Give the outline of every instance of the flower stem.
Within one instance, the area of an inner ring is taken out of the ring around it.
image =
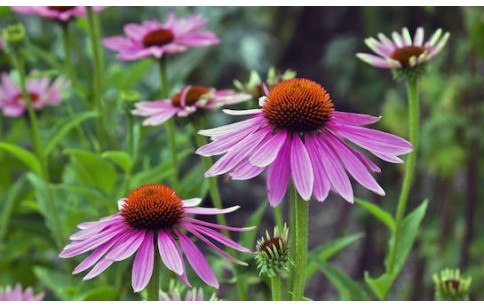
[[[170,149],[173,168],[172,181],[173,189],[176,191],[178,188],[178,155],[176,142],[175,129],[175,125],[173,119],[169,119],[169,120],[165,122],[165,126],[168,140],[168,144]],[[167,71],[166,56],[163,56],[160,61],[160,76],[162,87],[162,98],[168,98],[169,94],[169,87],[167,75]]]
[[[396,221],[395,239],[392,248],[390,261],[389,272],[393,272],[395,269],[396,253],[397,253],[396,248],[398,242],[401,235],[401,225],[404,217],[409,194],[412,184],[415,170],[418,142],[419,118],[418,81],[415,79],[407,81],[407,92],[409,103],[409,136],[410,142],[413,146],[414,150],[408,154],[406,161],[404,178],[401,192],[399,197],[395,219]]]
[[[221,196],[217,184],[217,177],[210,177],[206,178],[209,184],[209,191],[212,202],[215,208],[219,209],[223,208]],[[198,148],[203,146],[206,144],[206,140],[204,136],[198,134],[198,131],[205,128],[205,123],[204,118],[200,117],[197,121],[193,122],[194,131],[196,144]],[[237,279],[239,275],[236,267],[233,268],[233,273],[236,278],[237,288],[240,300],[247,300],[247,290],[245,282],[243,279]],[[213,161],[211,157],[207,157],[201,156],[201,159],[204,166],[205,170],[207,170],[213,165]],[[226,226],[227,222],[225,216],[221,215],[217,215],[217,224]],[[222,233],[226,236],[230,238],[230,234],[227,230],[222,230]]]
[[[292,210],[291,213],[295,217],[291,220],[292,226],[290,226],[295,232],[290,234],[294,237],[292,237],[289,245],[294,247],[294,259],[292,297],[292,301],[300,301],[303,299],[305,280],[305,274],[308,245],[308,207],[309,209],[308,203],[303,200],[295,190],[294,193],[294,197],[291,203]]]
[[[272,297],[273,301],[280,301],[282,300],[281,293],[281,280],[280,276],[276,276],[271,278]]]
[[[159,301],[159,297],[160,277],[160,264],[161,260],[159,255],[157,252],[157,248],[156,239],[154,242],[155,247],[154,250],[155,251],[154,255],[154,260],[153,273],[150,281],[147,287],[148,295],[148,300],[151,301]]]
[[[89,34],[91,41],[93,52],[94,71],[93,86],[94,100],[95,108],[99,115],[96,118],[97,134],[102,150],[106,145],[106,140],[107,140],[104,122],[105,113],[103,111],[102,99],[103,83],[103,63],[102,52],[100,42],[100,35],[99,26],[95,15],[92,10],[92,8],[88,6],[86,10],[88,18],[89,30]]]
[[[52,221],[52,229],[53,237],[58,247],[62,247],[63,234],[62,225],[55,205],[55,201],[51,193],[49,186],[49,177],[47,163],[47,158],[44,154],[38,122],[30,95],[27,90],[27,82],[25,72],[25,66],[22,58],[15,53],[12,53],[13,66],[17,69],[19,75],[20,87],[23,97],[26,102],[30,125],[30,131],[35,153],[37,158],[41,164],[40,175],[46,187],[46,200]]]

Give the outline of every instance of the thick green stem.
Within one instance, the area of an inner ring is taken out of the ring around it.
[[[154,260],[153,273],[150,281],[147,287],[148,295],[148,300],[151,301],[159,301],[159,297],[160,277],[160,264],[161,260],[159,255],[157,252],[157,245],[155,240],[154,243],[155,247],[154,249],[155,253],[154,254]]]
[[[281,280],[280,276],[276,276],[271,278],[272,299],[274,301],[280,301],[282,300],[281,291]]]
[[[175,129],[175,125],[173,119],[169,119],[169,120],[165,122],[165,126],[168,140],[168,145],[170,149],[173,170],[172,177],[172,181],[173,189],[178,190],[178,156],[176,140]],[[160,76],[162,87],[162,98],[168,98],[169,94],[169,86],[168,82],[167,73],[166,56],[163,56],[160,61]]]
[[[94,101],[95,109],[98,113],[98,117],[96,117],[97,134],[101,149],[105,149],[107,137],[104,123],[104,119],[107,113],[104,112],[102,100],[103,84],[103,58],[100,40],[100,33],[98,23],[95,15],[93,12],[91,7],[86,7],[87,17],[88,15],[89,31],[89,35],[91,40],[94,66],[93,87]]]
[[[308,213],[309,207],[307,202],[302,199],[296,191],[294,193],[294,197],[291,203],[292,210],[290,214],[294,214],[294,218],[290,221],[294,224],[289,228],[294,230],[294,233],[291,233],[293,237],[290,241],[290,246],[295,246],[294,257],[292,300],[295,301],[300,301],[303,299],[305,282],[305,272],[307,260],[308,240],[308,220],[309,218]]]
[[[35,153],[41,165],[40,175],[46,187],[46,196],[52,223],[52,227],[53,237],[58,247],[61,248],[62,246],[63,232],[61,222],[55,205],[55,201],[51,193],[49,186],[49,177],[47,163],[47,158],[44,154],[38,121],[35,112],[30,94],[27,90],[27,81],[25,73],[25,68],[23,59],[13,52],[12,57],[14,66],[17,70],[19,75],[20,87],[24,101],[26,102],[30,125],[30,131]]]
[[[419,119],[418,85],[417,80],[411,80],[407,82],[407,92],[409,104],[408,106],[409,116],[409,140],[415,149],[410,153],[408,155],[406,161],[404,178],[401,192],[399,197],[395,219],[396,221],[396,226],[394,243],[392,246],[391,256],[389,266],[389,272],[393,272],[395,270],[396,250],[396,243],[398,243],[401,232],[401,224],[404,217],[407,203],[413,180],[416,162],[418,143]]]

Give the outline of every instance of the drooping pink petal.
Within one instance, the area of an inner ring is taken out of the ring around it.
[[[233,133],[239,131],[249,128],[255,127],[254,131],[260,127],[260,126],[264,124],[264,119],[260,116],[255,116],[251,118],[240,122],[238,122],[227,125],[211,129],[201,130],[197,133],[204,136],[211,137],[212,140],[216,140],[222,137]]]
[[[245,247],[244,247],[239,244],[216,231],[213,230],[209,228],[194,224],[188,223],[187,223],[182,224],[186,227],[190,227],[190,229],[195,230],[211,238],[224,245],[236,250],[243,252],[251,252],[250,250]]]
[[[318,141],[323,158],[322,162],[330,180],[332,188],[346,200],[352,204],[354,200],[352,187],[349,179],[343,167],[340,163],[338,158],[331,148],[327,145],[323,135],[322,137],[313,139]]]
[[[220,254],[231,261],[240,265],[247,265],[247,263],[240,260],[230,255],[215,245],[195,229],[193,228],[189,225],[183,224],[183,225],[186,229],[188,231],[194,235],[205,243]]]
[[[265,168],[261,167],[257,167],[250,164],[248,160],[243,160],[245,161],[240,162],[229,174],[232,180],[245,180],[253,178],[259,175]]]
[[[197,206],[201,203],[202,199],[200,198],[191,198],[193,199],[189,199],[183,200],[183,206],[186,207],[192,207]]]
[[[351,113],[337,111],[333,111],[332,113],[332,117],[330,121],[335,121],[339,124],[357,126],[363,126],[371,124],[378,122],[381,118],[382,117],[377,117],[365,114]]]
[[[87,275],[83,277],[83,280],[89,280],[97,276],[106,270],[106,269],[114,262],[103,258],[95,265]]]
[[[213,287],[218,289],[219,285],[214,273],[204,256],[200,251],[191,241],[188,237],[176,228],[174,228],[175,233],[177,234],[184,253],[188,261],[195,272],[204,282]]]
[[[185,212],[186,214],[205,215],[212,215],[225,214],[233,212],[240,208],[240,206],[232,206],[234,207],[224,208],[226,209],[208,208],[197,207],[191,208],[185,208]]]
[[[149,231],[146,235],[143,242],[140,247],[135,257],[132,270],[132,286],[135,293],[139,292],[145,288],[149,282],[151,277],[153,273],[154,255],[154,250],[153,231]]]
[[[116,245],[116,247],[111,250],[105,257],[106,259],[114,261],[121,261],[129,257],[135,253],[138,249],[144,240],[145,235],[145,231],[132,231],[126,234],[130,236],[128,237],[121,242]]]
[[[289,179],[291,173],[290,160],[290,148],[291,142],[289,137],[281,148],[277,157],[273,163],[269,166],[267,182],[268,197],[270,205],[275,208],[283,199],[288,185]]]
[[[269,140],[263,142],[252,154],[249,159],[250,163],[254,166],[259,167],[265,167],[272,163],[276,158],[282,146],[285,142],[287,137],[287,133],[284,129],[272,135]]]
[[[233,147],[239,143],[239,142],[258,129],[257,125],[252,127],[249,127],[233,133],[232,134],[228,134],[215,140],[210,143],[203,146],[196,150],[196,154],[204,156],[210,156],[222,154],[227,152]]]
[[[314,186],[313,191],[314,195],[318,201],[323,202],[327,198],[331,185],[329,178],[322,160],[325,159],[319,147],[319,143],[312,139],[315,137],[310,137],[308,136],[305,140],[305,144],[313,167],[314,173]]]
[[[391,68],[391,66],[386,59],[376,56],[370,54],[362,53],[357,53],[356,56],[363,61],[366,62],[371,65],[380,68]]]
[[[309,200],[312,194],[314,182],[314,175],[309,155],[300,137],[298,136],[293,136],[292,140],[290,156],[291,170],[292,177],[294,185],[296,189],[302,198],[307,201]]]
[[[85,259],[74,269],[73,274],[76,274],[81,272],[91,267],[92,266],[102,258],[117,241],[118,240],[114,239],[100,246],[92,253]]]
[[[330,133],[325,133],[324,135],[328,143],[336,153],[347,170],[353,177],[357,181],[362,185],[368,189],[380,195],[385,195],[384,191],[370,174],[367,170],[364,164],[353,153],[344,142],[339,139],[335,137]]]
[[[182,256],[177,244],[170,233],[164,230],[160,230],[158,233],[158,247],[161,258],[166,267],[178,275],[182,275],[184,271]]]
[[[199,225],[207,226],[213,228],[224,230],[239,232],[248,231],[252,230],[256,228],[255,226],[251,227],[244,227],[240,228],[227,226],[216,224],[211,223],[196,219],[191,217],[186,216],[181,220],[187,222]]]

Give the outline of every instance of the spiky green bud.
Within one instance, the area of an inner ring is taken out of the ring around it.
[[[265,275],[271,278],[278,276],[283,272],[288,272],[293,263],[289,256],[288,228],[285,223],[281,232],[276,226],[274,229],[274,235],[271,237],[268,231],[266,231],[266,238],[262,237],[257,243],[256,247],[255,258],[257,263],[257,267],[259,271],[259,275]]]
[[[465,301],[469,300],[470,287],[472,279],[471,277],[466,278],[460,277],[460,269],[450,269],[448,268],[441,271],[440,274],[434,274],[433,279],[435,283],[435,300],[440,301]]]
[[[24,46],[26,39],[26,32],[25,28],[22,23],[18,23],[16,24],[10,25],[3,29],[3,39],[5,43],[7,51],[14,52],[20,48]]]

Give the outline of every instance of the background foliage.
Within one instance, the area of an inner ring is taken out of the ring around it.
[[[484,226],[478,222],[484,211],[482,206],[484,175],[482,165],[484,158],[483,126],[484,94],[484,10],[480,8],[387,7],[315,8],[293,7],[197,7],[193,8],[141,7],[135,8],[109,8],[101,13],[103,37],[120,34],[123,24],[150,19],[164,19],[166,12],[174,9],[181,17],[199,11],[209,20],[208,28],[220,37],[222,44],[170,58],[168,72],[173,89],[179,89],[183,82],[231,88],[234,79],[248,80],[250,71],[255,70],[264,77],[269,67],[295,70],[300,77],[310,78],[323,84],[331,94],[336,109],[384,116],[377,128],[407,137],[405,87],[393,81],[389,71],[375,69],[356,59],[355,52],[367,51],[363,39],[381,32],[388,34],[405,26],[412,32],[420,25],[429,36],[437,27],[452,33],[444,52],[432,62],[431,72],[421,83],[422,116],[417,175],[409,205],[409,212],[427,197],[429,205],[410,258],[390,295],[390,299],[429,300],[433,298],[432,274],[446,267],[460,267],[464,274],[473,276],[471,299],[484,300],[484,295],[476,291],[484,288]],[[124,136],[130,105],[120,99],[122,91],[136,89],[143,100],[156,99],[159,94],[157,65],[150,60],[127,63],[117,61],[113,53],[105,50],[105,102],[118,112],[109,119],[109,131],[113,137],[108,151],[98,154],[85,149],[75,130],[65,129],[73,121],[60,106],[45,109],[40,113],[43,139],[51,142],[49,161],[56,206],[62,218],[63,239],[72,232],[78,223],[116,212],[116,199],[125,196],[128,190],[146,182],[163,182],[170,173],[163,128],[140,128],[139,153],[127,153],[127,142]],[[59,259],[48,228],[51,224],[42,195],[44,189],[29,158],[20,160],[0,143],[0,286],[20,282],[48,292],[48,299],[128,299],[134,298],[125,282],[127,262],[118,263],[93,281],[81,282],[81,277],[69,275],[73,264]],[[310,247],[313,251],[308,269],[311,279],[305,295],[315,300],[368,299],[369,290],[361,291],[365,270],[375,276],[381,272],[388,237],[387,230],[359,205],[350,205],[340,198],[331,195],[324,204],[312,203],[310,210]],[[29,67],[51,74],[64,74],[61,30],[51,22],[32,16],[18,16],[4,6],[0,10],[0,28],[20,20],[26,25],[31,45],[38,47],[29,51]],[[218,180],[225,205],[241,204],[240,214],[227,217],[230,225],[243,225],[262,217],[257,232],[257,237],[273,226],[273,210],[264,204],[265,184],[263,177],[244,182]],[[93,114],[85,111],[82,98],[90,99],[91,68],[87,58],[91,50],[85,34],[86,20],[78,19],[73,35],[79,52],[74,60],[81,90],[69,90],[66,100],[73,101],[78,114],[75,119],[88,130],[94,126]],[[199,158],[193,154],[195,147],[191,126],[177,123],[179,142],[184,150],[182,198],[206,196],[207,188]],[[383,172],[378,179],[388,196],[381,198],[355,186],[357,196],[381,205],[387,211],[393,213],[401,182],[401,167],[381,162]],[[31,148],[24,120],[0,117],[0,141]],[[244,274],[250,284],[250,299],[267,299],[269,285],[258,277],[253,260],[246,258],[251,262]],[[237,298],[231,277],[226,277],[217,297]],[[209,126],[214,127],[229,120],[226,115],[217,112],[210,116]],[[3,73],[10,69],[6,55],[0,53],[0,68]],[[256,233],[243,237],[244,244],[253,247]],[[214,257],[211,264],[222,274],[224,265]],[[287,216],[288,207],[284,203],[282,210]]]

